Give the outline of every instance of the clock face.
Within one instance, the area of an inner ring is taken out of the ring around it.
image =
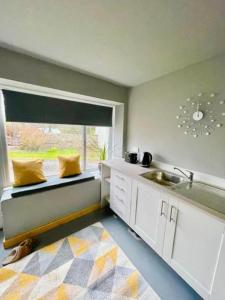
[[[193,120],[197,121],[201,121],[202,120],[204,115],[202,111],[196,111],[195,113],[194,111],[192,118],[193,116]]]
[[[217,95],[213,93],[207,94],[200,93],[196,96],[190,97],[186,99],[186,103],[184,105],[180,105],[178,113],[176,117],[178,123],[177,127],[183,130],[184,135],[189,135],[196,138],[202,135],[210,136],[214,130],[223,126],[224,119],[225,115],[225,101],[223,95]]]

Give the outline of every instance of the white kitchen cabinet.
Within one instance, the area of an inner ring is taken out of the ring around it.
[[[153,249],[161,255],[162,254],[163,244],[166,222],[168,207],[168,202],[166,197],[161,195],[159,191],[147,185],[135,182],[133,182],[132,191],[132,199],[131,222],[131,226],[135,232],[139,234]]]
[[[174,270],[184,279],[205,299],[211,299],[212,288],[214,283],[214,279],[217,273],[218,264],[221,254],[221,247],[223,243],[224,235],[224,223],[215,217],[200,209],[180,199],[171,196],[169,202],[170,205],[166,228],[164,244],[163,257]],[[225,298],[219,298],[217,300],[221,300]]]
[[[128,224],[130,224],[130,220],[131,200],[131,179],[123,174],[112,169],[111,174],[110,196],[110,208],[118,215]]]
[[[215,280],[221,287],[220,278],[218,274],[218,265],[221,264],[221,257],[224,256],[221,250],[224,242],[224,223],[215,217],[183,200],[176,197],[169,196],[158,189],[145,184],[134,181],[132,185],[132,193],[131,226],[134,231],[138,234],[160,255],[164,258],[171,267],[205,299],[221,300],[225,298],[221,297],[211,297]],[[219,271],[225,275],[225,268]],[[213,293],[218,293],[218,290]],[[221,288],[221,291],[225,290]]]
[[[212,294],[211,292],[210,300],[216,300],[225,299],[225,287],[224,283],[225,273],[225,240],[224,238],[222,244],[221,242],[221,247],[220,254],[218,259],[218,263],[216,272],[212,289]]]
[[[110,197],[110,207],[150,246],[195,290],[206,300],[225,300],[225,287],[224,283],[225,273],[225,240],[224,236],[225,228],[225,222],[214,214],[184,199],[177,194],[173,194],[168,190],[164,190],[159,186],[151,184],[147,181],[135,179],[127,174],[116,171],[112,167],[111,172]]]

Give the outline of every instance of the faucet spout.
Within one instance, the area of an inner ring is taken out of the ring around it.
[[[186,173],[185,173],[180,169],[176,167],[174,167],[174,170],[177,170],[181,173],[187,178],[189,178],[187,179],[191,182],[193,182],[194,173],[190,171],[186,170],[189,174],[188,176]]]

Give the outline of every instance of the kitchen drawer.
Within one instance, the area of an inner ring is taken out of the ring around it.
[[[112,169],[111,176],[110,198],[110,206],[113,211],[120,216],[123,220],[129,224],[130,218],[131,195],[131,179],[128,177]]]
[[[118,197],[123,199],[126,198],[126,195],[128,192],[127,188],[123,188],[116,184],[115,184],[111,187],[113,187],[113,193]]]
[[[131,179],[124,175],[118,172],[113,170],[111,175],[111,179],[114,186],[116,186],[122,190],[128,191],[126,190],[131,187]]]
[[[123,209],[125,208],[127,203],[125,195],[121,195],[118,193],[114,191],[112,194],[113,200],[115,204],[119,206]]]

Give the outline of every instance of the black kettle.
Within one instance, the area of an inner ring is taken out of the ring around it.
[[[146,168],[150,167],[151,161],[152,161],[152,157],[151,153],[147,152],[144,152],[143,156],[142,163],[141,162],[142,167],[146,167]]]

